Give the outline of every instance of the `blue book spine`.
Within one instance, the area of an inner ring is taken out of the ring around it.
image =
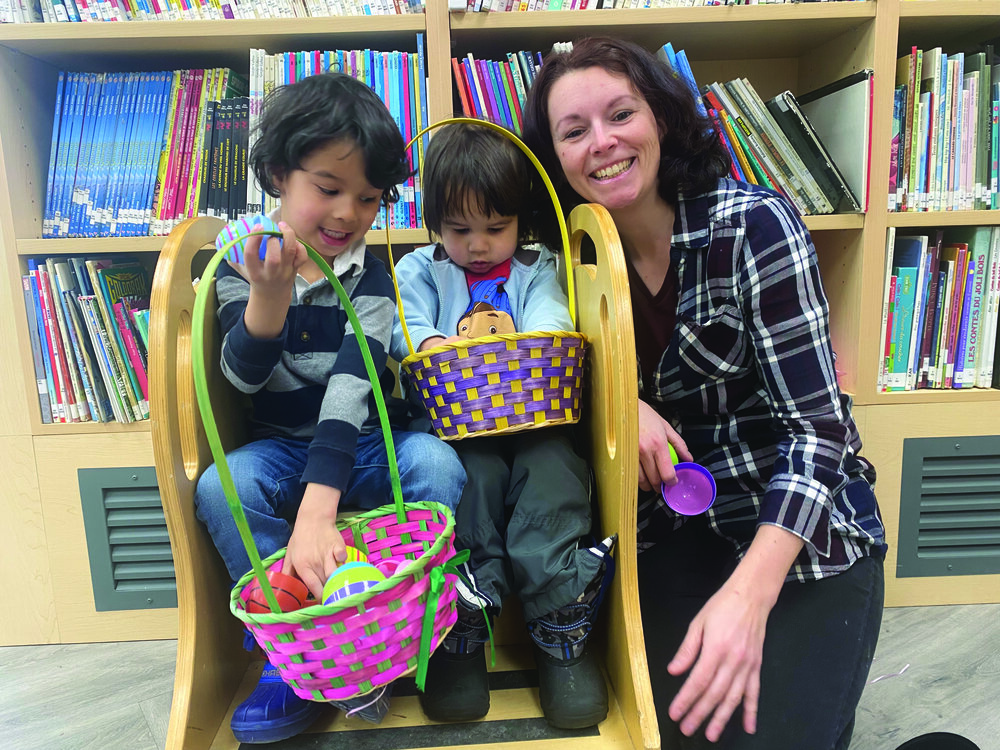
[[[45,212],[43,218],[42,237],[52,237],[53,230],[54,208],[54,197],[56,174],[57,157],[60,139],[60,131],[65,113],[65,109],[63,100],[65,87],[66,71],[60,71],[58,75],[51,142],[50,146],[49,163],[47,180]]]
[[[467,58],[462,58],[461,62],[466,71],[466,77],[470,84],[469,91],[471,102],[474,109],[474,114],[477,119],[485,119],[485,111],[482,103],[479,97],[478,89],[475,84],[475,71],[471,61]]]
[[[104,212],[107,190],[107,184],[111,169],[111,153],[113,153],[116,127],[117,110],[122,82],[119,74],[108,74],[105,84],[105,90],[98,109],[100,136],[96,145],[95,162],[95,185],[91,195],[92,206],[89,232],[92,237],[108,235],[104,220]]]
[[[160,154],[164,144],[170,92],[172,87],[173,75],[172,71],[163,71],[159,78],[153,105],[153,117],[150,128],[147,157],[144,161],[145,171],[140,204],[141,212],[137,234],[144,236],[149,235],[154,194]]]
[[[964,384],[966,364],[966,355],[968,343],[968,334],[971,310],[971,301],[973,289],[975,270],[975,258],[970,258],[964,273],[963,288],[964,286],[961,320],[956,341],[956,347],[953,378],[952,383],[952,388],[962,388]]]
[[[107,215],[108,233],[112,236],[121,236],[121,231],[118,226],[119,215],[128,197],[128,182],[135,156],[133,151],[135,138],[137,134],[137,119],[139,108],[139,73],[127,73],[125,92],[121,104],[120,119],[123,136],[116,138],[116,148],[114,158],[114,174],[111,183],[110,199]]]
[[[81,136],[78,177],[73,193],[69,232],[69,236],[82,236],[84,227],[87,222],[88,204],[92,190],[93,170],[91,170],[96,118],[95,109],[101,95],[103,74],[93,75],[93,82],[90,88],[91,92],[84,113],[84,121]]]
[[[902,388],[893,388],[901,391],[905,386],[905,379],[909,357],[910,345],[917,279],[917,267],[912,267],[896,267],[897,284],[896,301],[894,316],[894,339],[896,343],[892,361],[892,372],[898,375],[902,375]]]
[[[502,74],[499,69],[499,63],[491,60],[487,64],[491,79],[491,84],[495,91],[495,95],[498,102],[505,127],[512,132],[515,132],[514,124],[506,94],[506,89],[503,85],[501,78]]]
[[[51,406],[46,381],[45,365],[42,356],[42,349],[36,314],[36,307],[33,296],[31,282],[32,278],[31,274],[24,274],[22,278],[22,288],[27,318],[33,365],[39,402],[41,420],[45,425],[52,422]]]
[[[68,73],[64,93],[64,103],[60,128],[60,136],[53,182],[52,213],[53,217],[48,237],[60,237],[62,226],[63,198],[69,165],[70,140],[71,141],[76,98],[79,90],[79,79],[82,74]]]
[[[708,116],[699,93],[698,86],[685,52],[682,50],[676,53],[676,58],[682,80],[686,82],[694,97],[699,114],[703,117]]]
[[[63,229],[62,236],[70,236],[70,224],[72,213],[72,203],[74,192],[78,185],[85,183],[90,166],[80,163],[80,151],[87,108],[96,88],[96,74],[86,74],[81,78],[79,95],[77,98],[74,116],[73,132],[68,157],[67,183],[64,190],[63,201],[64,208]]]
[[[64,422],[59,412],[53,368],[50,356],[50,348],[43,310],[42,309],[37,276],[37,262],[29,259],[28,264],[32,298],[38,331],[42,359],[45,371],[46,387],[49,398],[51,421]]]

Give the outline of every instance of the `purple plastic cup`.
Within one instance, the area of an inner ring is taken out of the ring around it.
[[[661,483],[661,493],[668,506],[679,514],[690,516],[701,514],[711,507],[716,497],[716,485],[714,479],[708,470],[698,464],[689,462],[681,462],[674,466],[678,482],[671,487]]]

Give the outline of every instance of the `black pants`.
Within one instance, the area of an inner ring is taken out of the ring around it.
[[[840,575],[806,583],[785,583],[766,625],[756,735],[743,732],[741,708],[736,709],[718,744],[709,743],[704,736],[707,718],[693,738],[685,738],[668,715],[669,705],[689,673],[673,678],[665,669],[684,637],[689,623],[734,569],[736,562],[732,545],[711,532],[703,519],[693,519],[652,548],[639,555],[638,576],[646,651],[663,750],[714,748],[732,750],[847,750],[853,730],[855,711],[865,685],[879,633],[884,597],[883,560],[864,557]]]
[[[527,622],[574,601],[596,575],[601,561],[577,543],[591,532],[590,477],[586,463],[574,449],[571,428],[559,426],[504,435],[475,438],[452,442],[466,469],[468,479],[456,513],[456,548],[471,550],[470,562],[479,590],[498,606],[509,593],[519,596]]]

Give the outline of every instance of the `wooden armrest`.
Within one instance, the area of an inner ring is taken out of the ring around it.
[[[591,458],[596,476],[601,532],[617,531],[616,574],[609,596],[605,599],[607,631],[606,665],[634,748],[660,748],[660,739],[648,674],[638,593],[636,536],[638,488],[638,393],[634,333],[625,260],[618,233],[608,212],[601,205],[580,205],[570,213],[569,230],[575,266],[574,277],[577,291],[579,328],[589,338],[588,368],[585,411],[590,438]],[[579,264],[580,248],[587,235],[596,249],[596,264]]]
[[[193,750],[210,747],[247,667],[249,656],[242,648],[242,624],[229,613],[230,577],[203,524],[195,516],[193,499],[197,478],[212,461],[197,412],[192,375],[191,343],[194,266],[211,251],[199,252],[213,242],[224,223],[217,218],[202,218],[185,220],[167,238],[158,260],[152,286],[149,334],[149,368],[151,424],[157,478],[172,549],[178,592],[178,644],[173,698],[166,747]],[[218,370],[218,329],[213,298],[206,326],[206,358],[214,411],[228,448],[239,440],[243,421],[241,404]]]

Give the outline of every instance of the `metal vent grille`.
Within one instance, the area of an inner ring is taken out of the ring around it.
[[[951,438],[913,438],[904,440],[902,471],[897,577],[990,574],[1000,573],[1000,436]]]
[[[177,606],[175,574],[167,529],[153,467],[132,468],[79,469],[78,473],[96,610],[101,611],[169,607]]]

